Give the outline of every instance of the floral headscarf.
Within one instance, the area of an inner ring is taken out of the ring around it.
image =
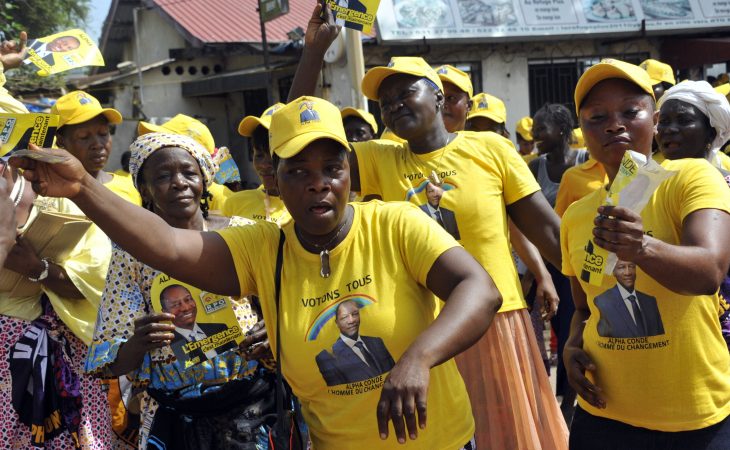
[[[188,152],[197,161],[202,173],[206,188],[211,186],[216,172],[218,168],[207,149],[195,140],[187,136],[169,133],[149,133],[138,137],[130,146],[131,156],[129,166],[129,170],[136,188],[139,189],[138,182],[138,176],[145,161],[156,151],[165,148],[174,147],[182,149]]]

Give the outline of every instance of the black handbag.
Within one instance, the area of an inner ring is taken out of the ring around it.
[[[298,402],[294,396],[289,385],[282,377],[280,358],[281,350],[279,310],[282,267],[283,265],[283,248],[285,240],[285,234],[281,229],[277,255],[275,273],[275,300],[277,317],[275,358],[277,366],[276,396],[275,394],[277,421],[271,428],[269,434],[270,450],[302,450],[306,448],[298,423],[297,413],[298,409]]]

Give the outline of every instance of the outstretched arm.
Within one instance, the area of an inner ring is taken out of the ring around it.
[[[427,287],[439,297],[446,300],[444,307],[434,322],[416,338],[394,366],[384,384],[377,410],[378,427],[382,439],[388,439],[388,422],[392,420],[397,439],[404,444],[406,440],[406,429],[411,440],[417,438],[418,428],[425,429],[427,407],[426,403],[430,369],[444,362],[470,347],[486,332],[501,304],[501,297],[491,278],[478,262],[462,247],[454,247],[442,254],[430,269],[427,278]]]
[[[218,234],[173,228],[153,213],[130,203],[113,193],[88,174],[78,160],[64,150],[41,149],[31,145],[40,154],[63,158],[62,162],[51,164],[27,158],[11,158],[11,165],[24,170],[23,176],[33,183],[33,188],[39,195],[70,198],[97,225],[106,233],[109,238],[137,259],[175,278],[205,290],[219,294],[237,296],[241,294],[231,254],[223,239]]]
[[[10,193],[5,179],[0,176],[0,267],[4,265],[5,260],[8,254],[15,243],[16,233],[16,226],[15,211],[13,203],[10,199]]]

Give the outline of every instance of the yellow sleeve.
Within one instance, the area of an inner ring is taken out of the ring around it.
[[[720,152],[718,154],[719,161],[720,159],[721,168],[726,171],[730,172],[730,156],[729,156],[724,153]]]
[[[505,204],[509,205],[541,189],[539,185],[530,171],[526,162],[519,154],[516,150],[513,143],[505,138],[494,133],[480,133],[485,139],[487,148],[493,149],[497,162],[502,173],[503,188]]]
[[[24,104],[14,98],[4,87],[6,83],[6,78],[4,74],[4,69],[0,62],[0,113],[13,113],[20,114],[29,112]]]
[[[730,192],[724,179],[718,169],[714,167],[704,159],[685,159],[664,165],[669,170],[679,170],[676,180],[673,180],[666,198],[674,200],[678,203],[681,222],[692,212],[702,209],[718,209],[730,213]]]
[[[558,216],[562,217],[570,204],[572,203],[570,194],[571,190],[569,185],[572,179],[572,172],[573,168],[570,168],[564,173],[558,189],[554,210]]]
[[[444,228],[424,214],[418,207],[411,203],[399,202],[398,206],[392,205],[399,214],[396,220],[401,253],[404,257],[406,268],[414,279],[418,281],[421,285],[426,286],[426,281],[428,274],[438,257],[451,248],[460,246],[457,242]],[[391,226],[384,222],[383,227]]]
[[[229,197],[235,193],[222,184],[212,183],[208,191],[213,197],[210,206],[210,210],[220,211],[224,211],[226,202]]]
[[[225,240],[233,259],[240,286],[240,297],[258,294],[255,276],[255,270],[265,270],[263,262],[269,260],[264,256],[276,255],[279,238],[279,227],[275,224],[262,221],[248,225],[234,226],[221,230],[215,231]]]
[[[364,198],[369,195],[377,195],[382,197],[382,190],[380,186],[379,174],[377,169],[378,167],[377,154],[380,153],[378,146],[371,141],[368,142],[350,143],[357,157],[360,182],[360,196]]]
[[[561,257],[562,263],[561,272],[567,276],[575,276],[575,273],[570,263],[570,252],[568,238],[568,234],[571,227],[571,222],[573,222],[573,217],[572,210],[568,208],[561,220],[560,237],[561,251],[562,259]]]

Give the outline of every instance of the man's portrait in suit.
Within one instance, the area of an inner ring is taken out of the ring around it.
[[[175,326],[174,334],[175,338],[171,344],[172,349],[178,359],[183,361],[192,360],[197,357],[199,362],[213,358],[219,354],[237,347],[236,343],[232,341],[206,352],[198,349],[186,354],[183,350],[183,346],[188,343],[200,341],[227,329],[226,324],[218,323],[196,323],[197,308],[196,300],[186,287],[178,284],[171,284],[163,289],[160,294],[160,301],[163,311],[174,315],[173,325]]]
[[[618,260],[613,273],[618,283],[614,287],[595,297],[594,302],[600,312],[600,318],[597,326],[599,335],[603,337],[625,338],[654,336],[664,334],[664,328],[655,297],[646,294],[635,290],[636,272],[636,265],[631,262]]]
[[[363,336],[359,334],[360,320],[359,307],[353,300],[346,300],[338,305],[335,314],[335,322],[340,331],[340,335],[333,345],[331,354],[326,348],[316,356],[317,365],[327,385],[330,386],[361,381],[375,377],[389,371],[395,364],[394,360],[381,339],[377,337]]]
[[[441,187],[429,182],[426,187],[426,191],[427,203],[418,207],[439,224],[457,240],[460,240],[460,235],[454,211],[439,206],[443,195],[444,191]]]
[[[27,48],[34,50],[33,51],[45,62],[51,66],[55,64],[54,53],[67,52],[80,48],[81,43],[77,37],[67,35],[58,37],[48,43],[37,40],[32,41]]]

